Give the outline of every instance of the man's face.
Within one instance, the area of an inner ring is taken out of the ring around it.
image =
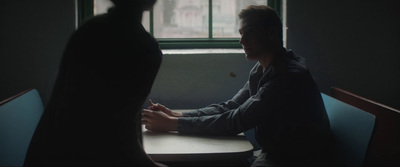
[[[262,57],[267,55],[270,45],[271,41],[269,38],[267,29],[263,28],[258,22],[258,19],[255,17],[246,17],[240,20],[240,27],[239,32],[241,35],[240,43],[245,51],[247,61],[248,60],[258,60]]]

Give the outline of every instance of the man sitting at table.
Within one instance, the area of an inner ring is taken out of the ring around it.
[[[304,58],[295,55],[293,51],[284,49],[282,39],[282,23],[276,11],[266,6],[249,6],[241,11],[239,15],[240,21],[240,31],[241,37],[240,42],[245,52],[247,60],[254,60],[259,61],[250,72],[249,80],[245,84],[233,98],[225,102],[208,106],[197,110],[180,113],[174,112],[160,104],[153,104],[147,109],[142,110],[142,123],[148,129],[154,131],[177,131],[183,134],[212,135],[235,135],[250,129],[254,128],[257,140],[262,148],[262,152],[251,166],[300,165],[330,165],[331,161],[327,161],[330,156],[332,144],[330,126],[320,93],[305,64]]]

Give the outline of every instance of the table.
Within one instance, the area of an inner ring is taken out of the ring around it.
[[[143,130],[143,146],[146,152],[153,160],[161,162],[192,161],[228,161],[242,159],[247,159],[253,155],[252,151],[253,147],[243,134],[240,134],[236,136],[204,136],[186,135],[175,132],[168,132],[162,133],[149,131],[142,126]],[[184,110],[173,110],[176,111],[186,111]]]

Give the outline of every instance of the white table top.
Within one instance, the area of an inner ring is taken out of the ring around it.
[[[232,136],[199,136],[178,134],[177,132],[162,133],[149,131],[142,126],[143,130],[143,142],[144,148],[147,154],[156,161],[180,161],[223,160],[227,160],[241,158],[247,158],[252,156],[252,151],[253,147],[244,135]]]

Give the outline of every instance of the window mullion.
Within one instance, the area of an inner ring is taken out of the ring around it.
[[[281,0],[267,0],[267,5],[275,9],[277,12],[278,13],[281,15]]]
[[[211,39],[213,38],[213,24],[212,17],[213,19],[212,12],[213,14],[212,9],[212,0],[209,0],[209,4],[208,8],[209,12],[209,16],[208,19],[209,17],[208,22],[209,20],[208,25],[209,25],[208,28],[209,30],[208,31],[209,33],[208,38]]]
[[[213,4],[213,0],[208,0],[208,37],[202,38],[189,38],[177,39],[173,38],[159,39],[161,49],[162,48],[242,48],[238,42],[240,38],[214,38],[213,35]],[[75,0],[77,7],[77,15],[76,17],[78,26],[80,23],[81,25],[84,20],[93,15],[94,4],[94,0]],[[263,0],[266,1],[268,5],[276,10],[280,15],[282,11],[282,0]],[[149,32],[153,37],[155,34],[155,28],[154,26],[155,18],[153,9],[149,13],[149,28]],[[204,1],[200,4],[204,5]]]
[[[150,31],[150,33],[154,38],[154,10],[152,10],[154,9],[150,10],[150,18],[149,22],[150,26],[149,24]]]
[[[93,11],[94,5],[94,1],[80,0],[78,0],[76,1],[78,10],[77,14],[78,14],[77,20],[78,26],[82,24],[86,19],[94,15],[94,9]]]

